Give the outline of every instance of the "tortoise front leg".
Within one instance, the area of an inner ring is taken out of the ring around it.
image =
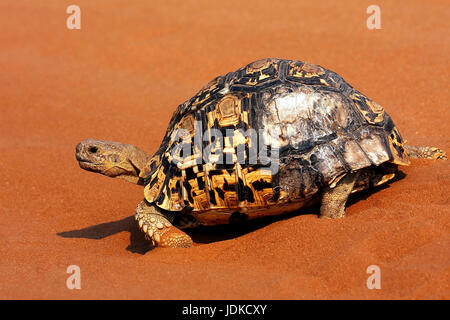
[[[149,204],[144,200],[138,204],[136,211],[135,218],[138,222],[140,229],[145,232],[146,236],[150,238],[154,244],[162,247],[183,248],[191,247],[193,243],[192,239],[184,232],[172,225],[171,221],[172,217],[164,213],[153,204]]]
[[[406,148],[408,156],[413,159],[423,158],[428,159],[446,160],[447,158],[445,151],[435,147],[421,146],[414,146],[406,145]]]
[[[353,173],[349,173],[338,182],[334,188],[326,186],[323,191],[320,210],[320,218],[340,218],[345,216],[345,206],[348,198],[351,193],[356,180],[357,180],[359,172],[355,172]]]

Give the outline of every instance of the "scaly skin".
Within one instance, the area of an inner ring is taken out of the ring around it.
[[[153,204],[148,204],[144,199],[138,206],[136,210],[135,218],[138,222],[140,229],[145,233],[147,237],[151,239],[154,245],[156,244],[161,247],[182,248],[186,248],[193,245],[192,239],[184,232],[172,225],[171,220],[173,220],[171,214],[165,214]]]
[[[440,149],[435,147],[421,146],[412,146],[406,145],[407,155],[408,153],[409,158],[416,159],[420,158],[429,159],[443,160],[447,160],[447,157],[446,152]]]
[[[334,188],[325,187],[323,191],[322,196],[320,211],[320,218],[340,218],[345,216],[345,207],[347,200],[353,189],[353,187],[358,177],[359,171],[355,172],[349,173],[338,182]]]
[[[85,170],[99,173],[111,177],[117,177],[136,184],[143,185],[143,180],[139,176],[140,172],[144,169],[152,157],[148,154],[135,146],[118,142],[107,141],[101,140],[89,139],[79,143],[76,147],[76,157],[81,168]]]

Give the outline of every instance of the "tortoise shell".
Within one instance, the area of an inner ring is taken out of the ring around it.
[[[408,165],[409,161],[399,132],[390,117],[381,106],[354,89],[337,74],[320,66],[298,61],[275,59],[264,59],[252,63],[236,71],[215,78],[190,99],[179,106],[173,115],[160,148],[141,175],[145,182],[145,199],[162,209],[174,212],[189,213],[205,224],[221,223],[232,214],[243,213],[255,216],[280,213],[302,207],[310,201],[325,184],[333,185],[346,173],[388,162],[398,165]]]

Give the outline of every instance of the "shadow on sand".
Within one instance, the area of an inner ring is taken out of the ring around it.
[[[127,250],[134,253],[143,254],[153,249],[151,241],[147,240],[144,233],[139,230],[137,223],[132,215],[123,219],[99,224],[81,229],[61,232],[57,233],[58,236],[65,238],[81,238],[99,240],[104,238],[124,231],[130,233],[130,243],[126,249]],[[189,234],[195,243],[204,244],[231,239],[238,237],[264,227],[272,223],[282,220],[291,218],[300,214],[315,214],[319,208],[316,206],[315,211],[311,208],[305,209],[300,213],[296,212],[278,216],[266,217],[251,221],[226,225],[212,226],[201,226],[193,229],[183,230]]]
[[[288,219],[296,216],[310,214],[318,215],[319,211],[319,204],[309,208],[305,208],[298,211],[281,215],[265,217],[254,220],[227,225],[209,226],[203,226],[192,229],[185,230],[192,238],[195,243],[205,244],[220,241],[236,238],[246,234],[265,227],[275,222]],[[80,229],[57,233],[57,235],[66,238],[81,238],[98,240],[125,231],[130,233],[130,245],[125,249],[133,253],[144,254],[153,249],[151,241],[147,240],[143,232],[139,230],[138,226],[133,215],[120,220],[108,222]],[[380,186],[359,192],[350,196],[346,206],[348,207],[361,200],[365,200],[373,193],[390,187],[388,183]],[[406,175],[399,171],[396,177],[390,182],[394,182],[403,179]]]

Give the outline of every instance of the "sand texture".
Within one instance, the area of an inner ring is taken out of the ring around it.
[[[265,57],[272,57],[306,61],[323,66],[338,73],[354,87],[382,105],[393,119],[405,139],[412,144],[437,146],[449,151],[450,7],[448,1],[376,1],[381,8],[382,30],[369,30],[366,26],[368,1],[166,1],[157,3],[152,1],[77,0],[82,12],[82,30],[67,30],[66,25],[68,1],[55,0],[37,1],[1,0],[0,7],[0,150],[1,157],[0,192],[0,299],[110,299],[114,298],[179,299],[450,299],[450,178],[449,161],[412,160],[411,166],[402,168],[405,177],[387,186],[351,198],[346,218],[334,221],[317,218],[318,207],[282,217],[255,222],[246,227],[216,227],[189,231],[196,245],[189,249],[149,249],[132,217],[136,206],[143,196],[143,187],[80,170],[73,150],[78,142],[91,137],[132,143],[152,153],[159,147],[173,110],[213,78]],[[66,286],[68,265],[78,265],[81,270],[81,290],[69,290]],[[366,268],[375,264],[381,268],[381,290],[368,290]]]

